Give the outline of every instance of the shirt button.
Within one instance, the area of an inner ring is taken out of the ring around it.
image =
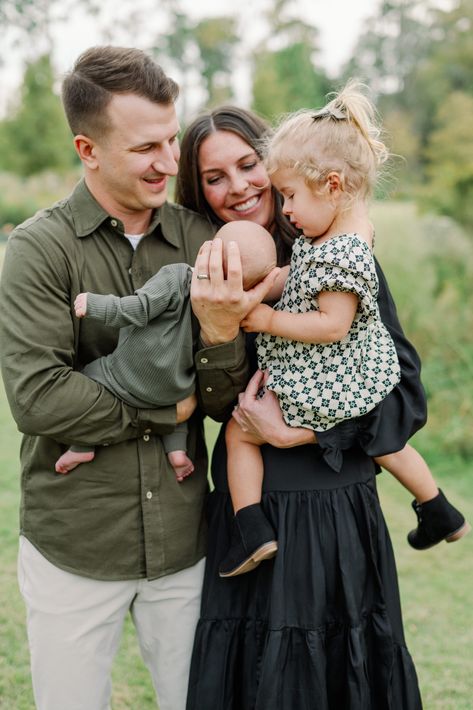
[[[118,226],[118,224],[117,220],[113,219],[111,221],[111,226],[116,227]]]
[[[151,491],[147,491],[146,496],[147,499],[151,499],[153,495]]]
[[[212,392],[213,391],[212,387],[206,387],[206,391],[208,392]]]
[[[148,442],[150,438],[148,434],[146,434],[143,436],[143,440],[146,442]]]
[[[202,357],[200,361],[200,362],[204,364],[208,363],[208,359],[204,357]]]
[[[151,429],[149,428],[145,429],[144,432],[145,434],[149,434],[151,433]]]

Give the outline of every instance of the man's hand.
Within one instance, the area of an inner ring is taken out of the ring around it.
[[[176,423],[179,424],[183,422],[188,420],[193,413],[196,408],[197,404],[197,399],[195,394],[191,394],[186,398],[176,404]]]
[[[87,310],[87,293],[79,293],[74,302],[75,314],[77,318],[81,318],[86,316]]]
[[[238,334],[241,320],[257,305],[261,302],[271,287],[279,271],[276,267],[266,278],[250,290],[245,292],[242,285],[242,269],[238,245],[234,241],[227,244],[227,278],[224,277],[223,260],[223,245],[221,239],[216,238],[203,244],[196,259],[191,288],[192,307],[200,323],[202,340],[208,346],[220,344],[234,340]],[[202,275],[210,278],[199,279]]]
[[[251,311],[247,315],[241,322],[241,327],[247,332],[258,332],[271,333],[271,324],[274,312],[270,306],[263,304],[259,304]]]

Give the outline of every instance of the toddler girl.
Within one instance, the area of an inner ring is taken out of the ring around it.
[[[342,466],[342,453],[332,444],[331,428],[347,419],[362,432],[358,443],[384,468],[390,471],[415,497],[413,505],[418,517],[418,528],[407,535],[410,545],[422,550],[445,539],[450,543],[466,534],[471,527],[437,487],[428,466],[416,450],[395,440],[388,417],[382,417],[379,405],[399,381],[400,371],[394,344],[380,317],[377,304],[378,284],[372,252],[373,232],[368,213],[368,200],[374,186],[379,166],[388,158],[388,151],[380,139],[373,106],[355,82],[351,82],[320,111],[300,111],[286,118],[268,141],[266,163],[272,182],[284,198],[283,211],[303,234],[294,241],[290,268],[280,302],[273,308],[263,304],[256,307],[241,324],[247,332],[258,332],[257,349],[260,369],[267,371],[266,387],[277,394],[285,421],[292,426],[313,429],[327,463],[337,471]],[[235,515],[232,545],[219,570],[221,577],[229,577],[252,570],[261,561],[277,553],[276,537],[260,506],[263,466],[259,447],[263,442],[244,430],[232,419],[227,427],[228,477]]]

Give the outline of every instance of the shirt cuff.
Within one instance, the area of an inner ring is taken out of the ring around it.
[[[202,370],[209,370],[233,367],[245,359],[246,355],[245,346],[245,339],[241,330],[235,339],[226,343],[211,346],[207,346],[199,339],[200,349],[196,352],[195,361],[197,369]]]

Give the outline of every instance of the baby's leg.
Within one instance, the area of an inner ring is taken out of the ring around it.
[[[194,465],[187,455],[185,451],[179,450],[174,451],[170,451],[167,453],[168,459],[175,472],[177,481],[181,482],[194,471]]]
[[[375,458],[376,462],[383,468],[390,472],[415,498],[418,503],[422,503],[432,499],[438,494],[438,488],[431,472],[426,462],[420,454],[410,445],[406,444],[404,448],[398,452]]]
[[[162,440],[164,450],[172,467],[174,469],[177,481],[181,482],[194,471],[194,467],[193,463],[187,455],[187,443],[188,429],[187,422],[182,422],[176,426],[173,432],[163,435]]]
[[[235,514],[242,508],[261,501],[261,494],[264,472],[262,455],[260,449],[261,441],[248,432],[244,432],[233,418],[227,423],[226,434],[227,456],[227,467],[228,483]]]
[[[95,456],[95,451],[92,447],[88,450],[84,449],[78,450],[71,448],[64,453],[56,462],[55,469],[57,473],[66,474],[70,472],[80,464],[87,463],[93,460]]]

